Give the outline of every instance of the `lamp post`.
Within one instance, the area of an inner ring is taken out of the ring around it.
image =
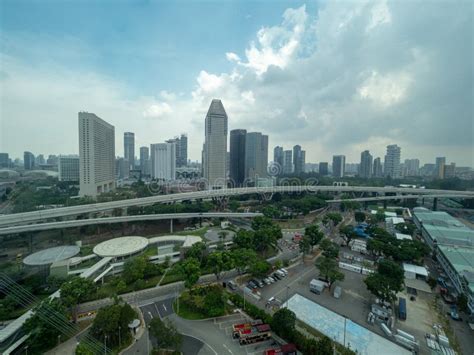
[[[147,326],[147,334],[146,338],[147,342],[147,354],[150,354],[150,341],[149,332],[150,326]]]
[[[287,298],[286,296],[286,307],[288,310],[289,306],[289,292],[290,286],[286,286],[286,292],[287,290],[286,294]]]
[[[108,353],[107,352],[107,345],[106,347],[107,341],[107,335],[105,335],[104,340],[104,354]]]
[[[119,346],[121,346],[121,327],[119,324]]]

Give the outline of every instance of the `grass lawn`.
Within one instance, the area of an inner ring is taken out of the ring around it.
[[[194,230],[182,231],[174,233],[174,234],[179,235],[189,235],[198,236],[202,238],[204,238],[204,236],[209,229],[211,227],[202,227],[202,228]]]

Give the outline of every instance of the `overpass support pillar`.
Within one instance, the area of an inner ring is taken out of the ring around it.
[[[367,210],[369,205],[369,201],[364,201],[364,209]]]
[[[385,210],[387,207],[387,200],[383,200],[383,206]]]
[[[433,200],[433,211],[436,211],[437,209],[438,199],[436,196]]]
[[[173,233],[173,219],[170,219],[170,233]]]

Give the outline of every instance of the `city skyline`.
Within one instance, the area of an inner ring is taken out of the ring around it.
[[[36,16],[25,16],[24,4],[4,3],[2,9],[6,15],[0,29],[5,45],[1,48],[2,73],[0,150],[18,158],[26,151],[50,154],[76,153],[77,139],[73,133],[64,140],[64,132],[73,132],[77,110],[88,110],[114,124],[117,136],[129,131],[135,133],[137,147],[184,132],[189,134],[189,159],[200,160],[203,117],[212,98],[218,97],[225,103],[230,119],[229,130],[241,128],[269,134],[269,147],[302,145],[306,148],[306,162],[328,161],[333,154],[345,154],[348,161],[358,162],[360,151],[370,150],[374,156],[384,156],[385,146],[393,143],[403,147],[403,159],[415,157],[426,163],[443,154],[460,166],[473,165],[472,119],[473,114],[469,99],[472,95],[472,48],[458,43],[472,43],[468,5],[450,6],[446,3],[431,3],[426,5],[431,14],[428,18],[413,16],[415,4],[395,2],[328,3],[298,2],[280,2],[271,7],[261,3],[223,3],[217,8],[211,3],[200,3],[186,8],[161,3],[121,4],[110,18],[111,26],[104,28],[93,21],[105,11],[101,6],[76,5],[74,9],[65,3],[29,4]],[[156,16],[191,20],[204,44],[172,23],[154,21]],[[228,37],[190,19],[198,14],[225,25],[233,33]],[[79,18],[79,26],[65,30],[55,16],[59,11],[64,18]],[[178,35],[183,43],[164,41],[168,47],[143,40],[154,34],[161,40]],[[144,23],[135,30],[136,19],[123,20],[123,13],[136,14]],[[112,40],[104,46],[95,39],[97,32]],[[143,60],[138,67],[129,61],[129,52]],[[38,134],[38,121],[48,125],[48,131]],[[414,34],[405,42],[406,30],[424,28]],[[123,157],[121,140],[116,138],[116,152]],[[206,49],[195,56],[196,43]],[[344,77],[340,77],[341,69],[351,67]],[[180,82],[174,80],[178,72],[182,74]],[[349,48],[344,45],[350,42],[358,45]],[[237,26],[242,20],[249,26]]]

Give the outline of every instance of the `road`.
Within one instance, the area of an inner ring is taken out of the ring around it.
[[[390,193],[420,195],[432,195],[455,196],[462,195],[468,198],[474,198],[474,191],[469,191],[439,190],[415,188],[381,187],[359,186],[320,186],[316,185],[294,186],[287,186],[261,187],[227,188],[221,189],[179,193],[166,195],[157,195],[149,197],[129,199],[124,200],[58,208],[54,209],[29,212],[12,214],[4,216],[0,216],[0,226],[5,227],[20,224],[26,224],[37,221],[60,217],[71,216],[87,213],[92,213],[134,206],[144,206],[159,203],[175,202],[187,200],[208,199],[240,195],[257,194],[265,194],[293,192],[294,193],[311,192],[315,193],[320,192],[337,192],[342,193],[346,192],[383,194]]]

